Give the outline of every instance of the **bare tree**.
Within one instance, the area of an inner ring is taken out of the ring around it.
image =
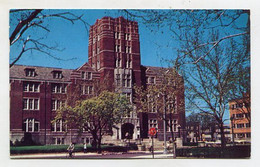
[[[215,118],[221,131],[222,146],[225,146],[224,127],[223,125],[226,120],[224,118],[224,113],[228,111],[228,101],[242,92],[250,92],[250,78],[244,81],[242,86],[241,79],[248,75],[250,67],[250,10],[140,10],[124,10],[124,12],[129,19],[139,19],[149,28],[154,32],[163,32],[163,28],[167,27],[173,40],[178,40],[178,55],[173,55],[171,61],[176,69],[183,75],[185,83],[186,98],[191,106],[199,112],[207,113]]]
[[[57,46],[59,45],[52,46],[48,44],[42,42],[43,37],[34,37],[36,36],[31,30],[33,29],[38,31],[42,30],[46,32],[50,32],[52,30],[48,26],[46,22],[51,19],[62,19],[71,22],[73,25],[77,21],[81,21],[87,30],[88,23],[82,19],[83,15],[78,16],[70,12],[59,12],[51,14],[48,12],[43,12],[46,10],[40,9],[19,9],[15,10],[10,10],[10,22],[11,30],[9,39],[10,41],[10,47],[18,43],[21,45],[21,52],[17,55],[11,55],[14,57],[10,65],[11,68],[22,56],[26,52],[31,51],[31,52],[35,51],[40,52],[46,54],[55,59],[60,60],[64,60],[54,55],[50,52],[54,50],[57,51],[63,51]]]

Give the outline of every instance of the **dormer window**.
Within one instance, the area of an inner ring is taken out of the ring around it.
[[[32,69],[26,68],[25,71],[26,76],[29,77],[35,77],[36,75],[35,69]]]
[[[155,84],[155,77],[150,77],[149,80],[150,85],[151,84]]]
[[[92,72],[86,72],[82,71],[81,76],[82,79],[92,80]]]
[[[61,79],[62,77],[62,72],[60,71],[53,71],[53,78],[57,79]]]

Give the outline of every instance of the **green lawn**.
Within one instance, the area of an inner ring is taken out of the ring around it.
[[[43,146],[11,146],[10,149],[10,153],[13,154],[22,154],[39,153],[48,153],[63,152],[67,152],[68,145],[45,145]],[[127,147],[117,146],[101,145],[102,151],[119,152],[123,152],[127,151]],[[74,151],[77,152],[83,151],[83,145],[81,144],[77,144],[79,145],[75,145],[75,147]],[[92,149],[91,145],[87,145],[87,148],[88,152],[94,152],[98,150],[93,148]],[[132,147],[131,149],[133,149]]]

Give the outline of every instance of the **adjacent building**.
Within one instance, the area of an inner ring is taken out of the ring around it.
[[[163,121],[158,115],[160,108],[155,106],[157,104],[152,102],[148,111],[138,112],[138,101],[134,100],[135,95],[134,86],[139,86],[146,90],[149,85],[163,85],[163,75],[169,72],[168,68],[145,66],[141,65],[140,56],[140,45],[138,27],[138,22],[126,20],[122,17],[117,18],[103,17],[102,19],[98,19],[94,25],[89,29],[88,62],[76,69],[67,69],[43,67],[32,66],[16,65],[10,68],[10,137],[11,141],[30,140],[36,143],[47,144],[68,144],[70,141],[78,143],[91,143],[91,134],[84,130],[79,137],[76,129],[68,130],[65,125],[63,119],[56,122],[52,121],[55,115],[55,111],[59,109],[62,105],[71,103],[70,101],[90,98],[96,95],[97,91],[97,83],[102,82],[106,83],[111,91],[117,91],[127,96],[134,107],[134,111],[127,116],[122,123],[114,126],[111,133],[105,137],[103,142],[108,142],[119,141],[127,136],[131,139],[141,139],[149,137],[148,130],[152,127],[157,128],[158,132],[156,137],[161,141],[163,138]],[[185,122],[184,83],[181,76],[177,75],[174,82],[172,82],[172,86],[175,91],[173,103],[164,102],[164,111],[174,110],[168,123],[171,121],[174,137],[181,137],[185,138]],[[168,125],[167,130],[167,139],[173,136]],[[164,94],[166,100],[168,100],[168,94]]]
[[[235,143],[236,142],[240,143],[241,142],[251,142],[251,112],[250,101],[250,97],[249,93],[245,93],[242,98],[234,99],[230,101],[229,101],[230,121],[230,125],[232,129],[231,131],[232,137]]]

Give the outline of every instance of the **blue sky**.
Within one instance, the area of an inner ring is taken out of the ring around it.
[[[52,51],[51,53],[56,57],[63,59],[64,60],[57,60],[43,53],[35,51],[33,52],[26,52],[16,64],[30,65],[35,66],[54,67],[71,69],[75,69],[79,67],[83,64],[88,61],[88,42],[89,34],[82,22],[78,21],[73,24],[71,22],[58,18],[51,18],[53,19],[44,20],[44,23],[50,31],[50,33],[38,28],[36,30],[32,29],[24,34],[25,39],[31,34],[30,38],[37,39],[43,37],[45,38],[40,41],[51,46],[57,46],[61,49],[65,49],[62,51]],[[168,64],[162,61],[162,58],[167,59],[174,59],[177,54],[178,42],[172,38],[168,27],[162,27],[159,32],[155,27],[152,32],[139,20],[140,50],[141,48],[141,64],[151,66],[163,66],[167,68]],[[105,16],[117,17],[122,15],[116,10],[44,10],[43,13],[62,13],[68,11],[78,16],[84,14],[83,18],[89,25],[93,25],[97,19],[100,19]],[[21,45],[18,43],[10,47],[10,62],[21,52]],[[246,17],[242,17],[241,24],[244,24]],[[10,26],[10,34],[14,28],[14,27],[11,23]],[[228,118],[229,116],[228,110],[223,117]],[[16,18],[11,16],[10,19],[14,19]]]
[[[41,40],[44,43],[48,44],[52,46],[57,46],[61,49],[65,49],[62,51],[52,51],[52,55],[65,60],[63,61],[57,60],[45,54],[36,51],[32,52],[26,52],[22,57],[16,64],[30,65],[41,66],[54,67],[74,69],[80,66],[85,62],[88,61],[88,41],[89,35],[83,23],[79,21],[75,22],[75,24],[72,24],[68,21],[62,19],[56,18],[51,19],[47,20],[47,26],[50,30],[50,32],[47,32],[38,28],[37,31],[33,30],[28,31],[27,34],[24,34],[26,38],[31,32],[31,38],[36,39],[40,37],[45,37],[45,39]],[[164,34],[158,33],[153,33],[147,28],[139,22],[140,45],[141,51],[141,62],[143,65],[158,66],[168,66],[161,61],[161,57],[171,57],[176,55],[174,50],[166,47],[169,42],[173,43],[170,37],[165,32]],[[105,16],[109,16],[116,17],[120,16],[117,10],[71,10],[69,11],[77,15],[84,14],[83,18],[88,24],[93,25],[97,19],[99,19]],[[11,46],[10,55],[10,62],[18,55],[21,49],[21,45],[15,44],[17,45]],[[66,12],[66,10],[46,10],[45,13],[51,13]],[[10,32],[13,30],[14,26],[11,25]]]

